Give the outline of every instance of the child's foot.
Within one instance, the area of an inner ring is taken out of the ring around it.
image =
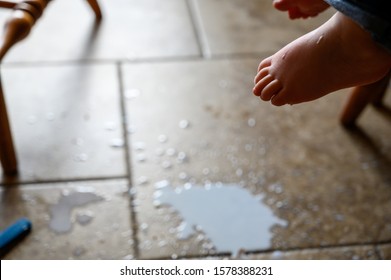
[[[288,11],[289,16],[291,19],[304,18],[312,17],[316,16],[320,13],[327,9],[330,6],[322,0],[273,0],[273,4],[276,9],[283,11]]]
[[[299,38],[286,46],[272,56],[262,61],[258,68],[258,72],[255,78],[255,86],[252,92],[265,101],[269,101],[273,104],[279,106],[286,104],[294,104],[314,100],[339,89],[369,84],[379,80],[389,72],[391,67],[391,52],[374,42],[368,32],[363,29],[350,19],[342,14],[337,12],[330,20],[317,29]]]

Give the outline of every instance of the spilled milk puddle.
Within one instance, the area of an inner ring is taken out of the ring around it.
[[[71,216],[73,208],[81,207],[93,203],[99,202],[104,200],[104,197],[99,196],[95,193],[89,188],[81,188],[76,191],[72,193],[63,193],[60,198],[58,202],[51,207],[50,212],[50,220],[49,225],[50,229],[59,234],[70,232],[72,229],[72,225]],[[85,212],[77,215],[76,220],[80,225],[86,225],[92,221],[93,217],[93,213],[89,212]]]
[[[182,223],[178,228],[178,239],[187,239],[201,229],[214,245],[219,252],[229,252],[236,254],[241,250],[257,250],[270,248],[272,238],[271,227],[275,225],[287,226],[287,221],[281,219],[274,215],[272,211],[269,207],[262,203],[263,195],[254,196],[246,189],[234,184],[213,184],[203,187],[186,184],[182,187],[174,188],[170,186],[168,181],[162,181],[155,184],[154,203],[155,206],[165,205],[173,208],[178,212],[182,219]]]

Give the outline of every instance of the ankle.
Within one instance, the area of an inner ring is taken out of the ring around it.
[[[346,50],[347,53],[352,54],[351,42],[355,42],[354,43],[356,49],[353,53],[359,53],[359,59],[366,60],[378,63],[383,67],[387,69],[391,67],[391,52],[387,49],[375,41],[370,33],[354,21],[341,13],[337,12],[334,17],[335,23],[335,27],[339,30],[342,42],[342,46],[348,46]]]

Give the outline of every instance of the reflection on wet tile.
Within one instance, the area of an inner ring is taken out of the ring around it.
[[[362,131],[348,131],[339,125],[337,116],[347,91],[339,92],[312,103],[297,106],[276,108],[260,101],[251,95],[252,77],[258,61],[250,59],[193,62],[129,64],[124,67],[125,88],[137,88],[140,93],[137,97],[126,101],[129,117],[128,121],[132,128],[130,134],[133,145],[131,153],[138,220],[144,226],[139,235],[141,247],[141,257],[146,258],[195,256],[218,253],[213,243],[203,231],[184,240],[177,239],[176,233],[183,220],[179,209],[156,207],[153,200],[155,183],[167,181],[175,188],[190,184],[202,186],[218,183],[227,184],[236,184],[247,189],[253,195],[262,195],[262,202],[272,209],[275,216],[288,222],[288,227],[273,226],[271,230],[273,237],[269,248],[280,250],[375,242],[389,239],[391,235],[389,216],[391,209],[389,202],[391,198],[388,152],[378,154],[377,150],[388,151],[391,129],[386,121],[371,122],[371,126],[381,127],[383,133],[375,133],[372,128],[366,137],[364,124]],[[185,119],[190,125],[184,129],[178,124]],[[366,119],[378,118],[376,113]],[[369,165],[362,166],[369,160]],[[216,208],[220,205],[217,199]]]
[[[3,85],[6,98],[20,166],[20,181],[37,181],[58,179],[95,178],[107,176],[120,176],[125,174],[124,161],[124,149],[120,147],[112,147],[112,140],[122,139],[121,114],[120,110],[118,84],[115,67],[111,65],[79,66],[70,66],[8,67],[3,67],[2,72]],[[110,130],[107,129],[107,122],[114,124]]]
[[[204,33],[205,41],[205,53],[212,55],[246,53],[255,53],[274,52],[291,41],[322,24],[332,15],[333,11],[331,10],[314,19],[290,21],[286,13],[282,13],[274,9],[271,1],[257,0],[192,0],[195,10],[199,12],[200,22],[201,28]]]
[[[155,184],[156,191],[154,193],[154,205],[158,207],[172,207],[182,218],[182,222],[177,228],[177,237],[181,240],[185,240],[198,233],[203,232],[213,245],[217,252],[226,252],[230,254],[236,255],[241,251],[257,248],[260,249],[269,248],[272,238],[270,230],[274,225],[287,226],[286,221],[282,220],[275,216],[271,210],[261,202],[262,196],[255,197],[246,189],[234,184],[208,184],[204,186],[198,186],[187,183],[183,186],[178,186],[174,188],[164,180]],[[202,205],[202,209],[200,212],[200,205]]]
[[[21,170],[20,182],[61,181],[47,185],[18,185],[0,190],[0,228],[5,227],[21,216],[29,216],[33,221],[33,233],[6,257],[12,259],[57,259],[206,258],[305,259],[390,259],[389,241],[391,237],[391,159],[390,92],[386,96],[386,107],[381,109],[367,108],[359,120],[357,129],[346,130],[339,125],[338,118],[347,89],[310,103],[277,108],[254,97],[251,92],[256,68],[263,57],[324,22],[333,13],[332,9],[316,19],[290,21],[286,14],[275,11],[270,1],[256,0],[100,0],[105,17],[100,25],[94,25],[94,17],[84,0],[57,0],[52,3],[29,37],[12,49],[2,67],[2,81],[9,111]],[[126,184],[131,180],[131,195],[135,199],[130,209]],[[205,55],[215,56],[212,60],[200,57],[199,44]],[[0,25],[4,21],[9,11],[1,10]],[[222,240],[221,228],[227,231],[225,236],[236,240]],[[138,239],[132,240],[132,225]],[[126,166],[126,156],[130,157],[131,166]],[[256,53],[260,55],[259,59],[248,59]],[[124,124],[129,141],[123,135]],[[90,183],[86,179],[102,179]],[[138,220],[133,226],[131,216]],[[80,179],[84,182],[66,183]],[[119,177],[124,181],[110,181]]]
[[[261,254],[255,255],[242,255],[241,259],[273,260],[373,260],[378,259],[374,246],[356,246],[354,247],[326,248],[322,249],[314,249],[300,250],[287,252],[281,251],[277,251],[270,253]]]
[[[32,232],[4,258],[9,259],[120,259],[133,257],[133,247],[131,227],[131,219],[127,183],[123,181],[106,181],[104,182],[62,183],[47,185],[33,185],[22,188],[16,187],[0,189],[0,225],[2,229],[21,217],[27,217],[31,220],[33,225]],[[61,206],[67,206],[72,205],[67,217],[58,217],[53,208]],[[69,227],[66,232],[58,232],[58,223],[54,228],[52,223],[54,219]],[[67,205],[63,202],[64,198],[69,200]],[[92,196],[99,197],[99,199],[91,200]]]
[[[63,193],[59,200],[57,204],[52,205],[50,209],[50,217],[49,227],[55,232],[61,234],[70,232],[72,229],[71,214],[74,209],[80,207],[96,202],[104,201],[104,198],[96,194],[93,189],[87,190],[82,189],[78,189],[77,191],[70,193]],[[77,215],[76,219],[79,224],[84,225],[88,224],[93,218],[93,214],[82,213]]]
[[[94,26],[94,15],[83,0],[57,0],[48,6],[43,16],[37,23],[29,37],[12,49],[5,61],[56,61],[90,59],[134,59],[160,57],[189,56],[199,55],[199,51],[185,1],[181,0],[162,1],[158,0],[99,0],[103,13],[103,19],[99,25]],[[1,12],[0,21],[3,24],[9,13]]]

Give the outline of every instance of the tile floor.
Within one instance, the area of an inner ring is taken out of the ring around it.
[[[338,122],[338,115],[347,96],[345,90],[308,104],[276,108],[251,96],[253,75],[260,60],[295,38],[321,24],[332,14],[332,9],[317,19],[293,22],[271,8],[271,0],[100,0],[105,17],[100,24],[94,24],[94,17],[83,0],[57,0],[52,2],[30,36],[11,51],[2,65],[1,74],[20,164],[20,175],[15,178],[7,178],[0,172],[0,229],[4,228],[23,215],[32,220],[33,230],[28,237],[3,258],[8,259],[134,259],[207,258],[279,259],[391,259],[391,130],[389,110],[366,109],[355,130],[346,130]],[[0,24],[4,23],[9,11],[0,11]],[[390,93],[385,105],[391,105]]]

